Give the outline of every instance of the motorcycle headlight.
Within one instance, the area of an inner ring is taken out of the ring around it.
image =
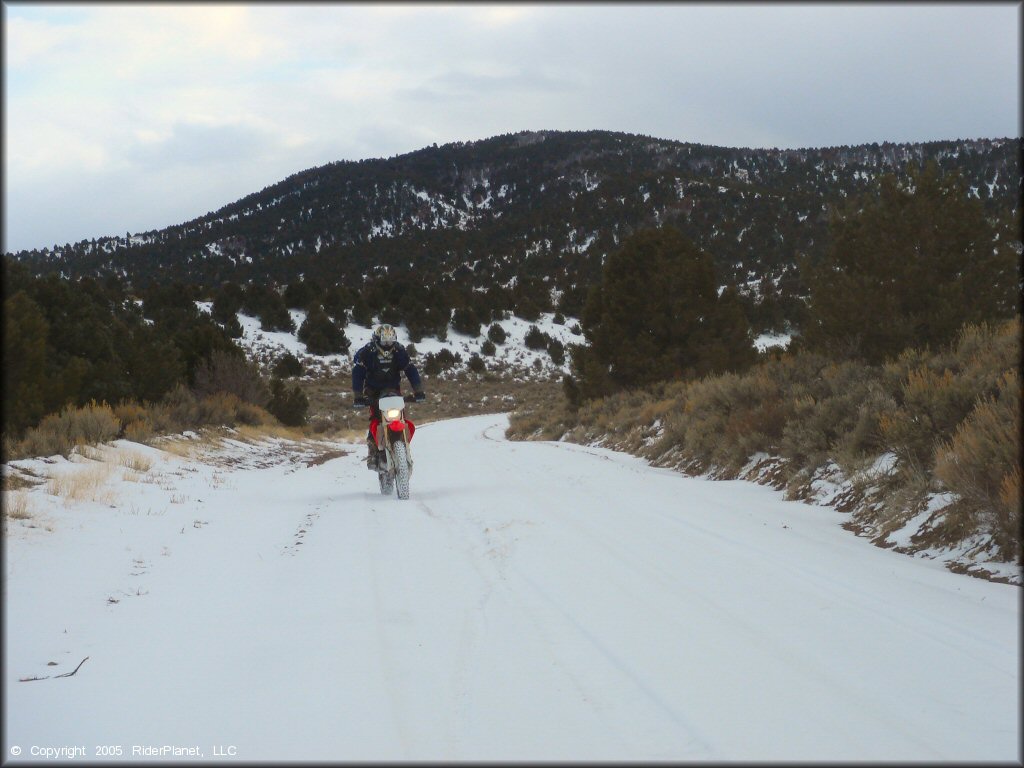
[[[387,420],[392,421],[399,419],[401,415],[401,409],[388,409],[386,412],[386,416]]]

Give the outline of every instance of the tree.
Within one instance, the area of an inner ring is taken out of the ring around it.
[[[933,349],[951,342],[962,325],[1013,316],[1020,288],[1016,254],[1004,241],[999,243],[979,201],[968,198],[957,173],[940,176],[937,165],[931,162],[922,170],[910,167],[908,181],[901,185],[893,175],[884,176],[870,192],[834,214],[830,223],[831,244],[822,263],[812,270],[808,281],[811,295],[803,341],[809,348],[833,355],[880,362],[912,346],[930,345]]]
[[[345,352],[349,349],[350,343],[344,332],[335,322],[331,320],[321,306],[317,305],[310,312],[298,331],[298,339],[304,343],[311,354],[322,355]]]
[[[294,354],[287,352],[274,364],[272,372],[275,377],[283,379],[298,376],[304,375],[304,367],[301,362]]]
[[[547,345],[547,350],[554,364],[560,366],[565,362],[565,349],[563,343],[559,340],[554,338],[550,338]]]
[[[266,302],[261,306],[259,312],[259,317],[262,331],[276,331],[291,332],[295,330],[295,324],[281,297],[273,291],[266,297]]]
[[[3,429],[5,435],[18,435],[27,427],[37,423],[44,413],[43,390],[45,378],[45,366],[48,325],[40,308],[24,291],[20,291],[4,301],[3,358]]]
[[[497,323],[493,323],[489,328],[487,334],[488,339],[495,344],[502,344],[507,340],[507,335],[503,327]]]
[[[211,312],[212,317],[224,326],[233,320],[237,323],[237,313],[242,309],[244,298],[244,293],[238,285],[232,282],[224,282],[214,296]]]
[[[527,348],[533,350],[539,350],[547,348],[549,337],[541,331],[536,325],[531,325],[524,336],[524,342]]]
[[[287,426],[301,426],[306,423],[309,404],[308,399],[297,384],[288,389],[281,379],[273,378],[270,385],[270,399],[265,409],[276,417],[281,423]]]
[[[592,287],[582,313],[582,328],[590,346],[570,345],[570,359],[576,388],[583,399],[603,396],[619,389],[645,386],[671,378],[692,378],[742,367],[753,359],[753,345],[736,293],[726,291],[719,299],[712,258],[672,227],[640,230],[623,241],[621,247],[607,256],[600,282]]]
[[[305,309],[318,298],[317,287],[309,282],[301,279],[287,285],[283,294],[283,300],[287,308],[292,309]]]
[[[473,337],[480,335],[480,321],[476,312],[471,306],[456,308],[453,313],[451,324],[454,331]]]

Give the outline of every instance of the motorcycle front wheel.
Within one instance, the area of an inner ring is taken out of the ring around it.
[[[405,443],[401,441],[396,441],[392,446],[394,460],[395,474],[395,481],[398,498],[402,500],[408,500],[410,496],[410,469],[408,460],[407,447]]]

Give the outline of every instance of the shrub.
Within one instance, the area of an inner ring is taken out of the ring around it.
[[[259,316],[262,330],[268,332],[280,331],[285,332],[295,332],[295,325],[281,297],[272,292],[268,294],[267,303],[259,307]]]
[[[494,343],[489,338],[482,343],[480,351],[480,354],[487,356],[494,356],[496,353],[496,347]]]
[[[250,426],[255,426],[272,423],[274,418],[268,411],[261,407],[250,403],[239,402],[236,415],[238,423]]]
[[[1021,471],[1020,427],[1021,411],[1021,390],[1019,374],[1016,370],[1009,370],[1000,378],[997,395],[980,400],[949,441],[942,444],[936,452],[935,473],[948,489],[960,496],[964,509],[990,531],[1005,557],[1016,559],[1020,556],[1021,532],[1020,501]]]
[[[502,344],[507,340],[507,335],[503,327],[499,323],[494,323],[489,328],[487,334],[488,339],[495,344]]]
[[[231,393],[220,391],[198,400],[199,425],[213,425],[234,426],[236,420],[237,408],[241,401],[237,396]]]
[[[1017,367],[1019,359],[1021,324],[1019,318],[993,326],[987,324],[967,325],[961,329],[954,343],[936,353],[925,350],[907,350],[894,361],[885,366],[886,387],[892,389],[898,406],[882,416],[880,426],[884,440],[906,464],[929,470],[933,467],[934,452],[938,444],[950,440],[956,430],[972,411],[979,399],[995,397],[1000,390],[1000,381],[1006,371]]]
[[[326,355],[346,352],[350,346],[350,342],[344,332],[335,322],[330,319],[322,307],[318,305],[311,310],[299,329],[297,335],[298,339],[305,344],[309,353],[317,355]]]
[[[148,411],[144,406],[133,400],[123,400],[113,407],[113,413],[124,426],[134,421],[146,419]]]
[[[270,386],[271,398],[265,409],[286,426],[300,426],[306,423],[309,404],[308,399],[297,385],[287,388],[281,379],[273,379]]]
[[[114,413],[121,424],[120,437],[136,442],[145,442],[153,436],[153,430],[150,421],[149,409],[133,400],[123,400],[114,407]]]
[[[148,418],[139,418],[126,424],[123,429],[123,435],[124,439],[134,442],[141,443],[146,443],[154,437],[155,433]]]
[[[477,373],[483,373],[486,369],[486,365],[483,359],[477,354],[473,354],[469,359],[467,365],[470,371]]]
[[[480,334],[480,321],[476,312],[472,307],[461,307],[454,310],[451,323],[453,330],[463,334],[476,337]]]
[[[429,353],[424,357],[423,373],[428,376],[435,375],[443,371],[453,368],[461,359],[461,357],[453,353],[446,347],[435,353]]]
[[[535,325],[531,325],[524,337],[524,341],[527,347],[532,350],[540,350],[545,349],[548,343],[549,337],[545,334]]]
[[[57,454],[67,456],[75,446],[96,444],[116,439],[121,431],[121,423],[108,404],[92,402],[82,407],[68,406],[58,413],[46,415],[37,427],[28,430],[23,440],[15,448],[17,456],[48,456]]]
[[[166,425],[169,431],[177,431],[201,425],[199,404],[193,392],[183,385],[179,385],[170,392],[160,404],[161,419],[162,425]]]
[[[287,378],[291,377],[302,376],[304,372],[304,366],[294,354],[288,352],[277,361],[273,368],[273,375],[278,378]]]
[[[269,398],[269,393],[256,365],[241,355],[220,350],[214,350],[208,359],[196,369],[195,392],[200,398],[220,393],[228,393],[234,395],[240,400],[258,405],[265,405]]]
[[[565,348],[561,341],[551,338],[547,345],[547,350],[554,364],[560,366],[564,364],[565,360]]]

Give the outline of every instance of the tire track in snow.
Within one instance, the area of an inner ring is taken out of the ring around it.
[[[906,616],[934,625],[937,631],[923,634],[928,642],[939,644],[951,650],[972,655],[974,662],[996,671],[1004,669],[1006,663],[998,664],[993,661],[991,653],[1006,654],[1005,647],[967,626],[961,626],[913,606],[901,606],[899,613],[884,603],[867,600],[861,591],[824,570],[809,567],[797,561],[781,557],[771,548],[730,538],[672,512],[640,505],[632,512],[653,518],[722,544],[741,555],[756,553],[758,562],[772,564],[778,571],[793,575],[800,581],[820,586],[831,585],[829,592],[848,604],[853,604],[866,612],[874,613],[903,628],[915,629]],[[594,456],[636,474],[669,472],[675,474],[672,470],[645,465],[635,466],[615,461],[605,454],[575,444],[548,442],[530,443],[552,449]],[[716,500],[702,499],[700,503],[727,508]],[[979,646],[987,647],[986,653],[977,653]],[[955,636],[964,642],[954,642],[949,635]]]
[[[467,545],[465,537],[456,533],[451,521],[438,516],[426,502],[418,500],[417,505],[427,517],[438,524],[450,541],[454,542],[467,561],[480,578],[484,588],[479,600],[465,609],[455,667],[451,674],[451,686],[455,715],[446,737],[450,757],[458,757],[462,750],[463,735],[469,731],[472,715],[472,700],[469,689],[478,662],[481,645],[488,632],[486,609],[495,587],[495,581],[485,573],[472,553],[472,547]]]
[[[911,729],[902,727],[900,713],[875,713],[878,703],[848,685],[844,679],[810,659],[798,655],[737,613],[710,599],[700,591],[687,587],[651,562],[648,554],[629,546],[621,535],[597,532],[601,518],[578,511],[582,509],[602,509],[610,502],[607,498],[590,498],[586,481],[564,478],[553,486],[530,483],[530,496],[537,498],[537,507],[557,510],[556,520],[566,523],[617,562],[651,585],[651,589],[635,593],[635,600],[642,601],[646,593],[662,595],[669,592],[689,603],[701,605],[704,615],[717,617],[723,637],[731,637],[738,628],[760,649],[770,648],[769,657],[783,663],[791,675],[804,679],[823,692],[843,691],[841,698],[861,702],[860,711],[880,729],[897,732],[922,755],[940,756],[933,746]],[[690,721],[661,698],[636,670],[627,664],[571,611],[559,605],[544,588],[521,569],[517,569],[519,576],[536,591],[548,599],[577,630],[673,721],[685,729]],[[753,561],[750,547],[741,542],[702,527],[678,520],[663,512],[658,513],[640,504],[631,506],[635,514],[668,519],[674,524],[686,526],[708,540],[710,546],[725,546]],[[633,474],[644,475],[654,470],[646,466],[629,466],[600,453],[571,447],[571,453],[584,453],[611,463]],[[669,615],[662,619],[667,626],[675,626],[681,637],[685,637],[686,624]],[[559,503],[557,496],[565,484],[573,485],[573,497]],[[493,436],[496,425],[482,430],[481,437],[492,442],[502,442]],[[536,445],[556,450],[564,446],[556,443],[540,443]],[[807,571],[786,562],[781,567],[790,571]],[[843,591],[849,588],[836,581],[835,586]],[[524,506],[531,504],[524,498]]]
[[[902,721],[910,716],[901,712],[877,712],[879,703],[850,687],[844,679],[808,657],[799,655],[736,611],[708,597],[703,591],[690,587],[661,568],[645,553],[631,545],[628,538],[612,533],[599,533],[600,517],[579,511],[579,507],[598,508],[596,504],[575,504],[558,504],[558,521],[567,525],[605,552],[606,558],[618,563],[650,584],[650,588],[633,592],[632,603],[648,602],[650,595],[657,595],[657,603],[664,603],[664,594],[674,594],[683,604],[700,605],[702,615],[715,618],[721,625],[720,638],[737,637],[737,629],[751,639],[751,646],[762,652],[767,648],[771,659],[785,664],[794,679],[804,678],[823,692],[841,691],[844,700],[861,702],[860,715],[875,722],[881,729],[899,732],[907,742],[916,746],[922,756],[941,757],[931,744],[914,732],[902,726]],[[601,653],[626,674],[647,695],[653,694],[653,687],[644,681],[643,677],[618,657],[568,610],[561,606],[560,611]],[[680,637],[686,637],[687,623],[671,613],[663,613],[661,620],[667,625],[674,626]],[[667,713],[684,724],[690,721],[655,695],[652,699]],[[525,582],[558,606],[542,587],[525,573],[519,571]],[[712,537],[735,547],[743,547],[740,543],[724,537]],[[633,512],[655,514],[640,505]],[[827,727],[827,720],[820,724]]]
[[[384,620],[385,603],[382,594],[379,570],[383,549],[380,542],[382,535],[380,516],[376,504],[370,503],[363,515],[369,550],[370,578],[374,609],[374,629],[380,652],[385,687],[391,709],[392,720],[401,743],[402,750],[406,758],[413,756],[411,735],[408,729],[409,716],[408,709],[403,701],[399,684],[395,677],[395,673],[399,666],[398,658],[389,639]]]
[[[505,610],[504,617],[517,627],[529,628],[528,634],[544,640],[544,649],[555,672],[566,680],[577,693],[578,699],[601,724],[603,734],[616,737],[621,747],[629,746],[631,741],[623,735],[621,726],[608,711],[604,695],[587,683],[584,675],[575,672],[571,658],[557,650],[560,645],[573,646],[572,642],[558,641],[534,602],[507,581],[507,569],[514,548],[498,545],[488,536],[483,543],[472,540],[464,523],[460,525],[456,519],[440,517],[422,501],[418,504],[430,518],[439,522],[450,539],[458,541],[470,564],[486,586],[486,590],[476,605],[467,610],[458,660],[453,676],[460,733],[466,733],[471,721],[472,685],[481,682],[477,676],[481,653],[488,626],[486,613],[488,605],[496,595],[500,598]],[[705,740],[693,735],[693,728],[685,725],[682,718],[668,708],[672,720],[688,734],[685,753],[689,756],[708,756],[712,751]],[[666,709],[666,705],[639,679],[621,664],[616,664],[656,705]],[[594,644],[594,637],[577,622],[566,616],[575,632]],[[478,517],[461,518],[482,528],[486,523]],[[506,529],[512,524],[508,522],[493,529],[497,531]],[[534,660],[537,665],[548,666],[543,660]],[[603,647],[598,645],[608,658],[614,660]],[[633,748],[647,745],[632,743]]]

